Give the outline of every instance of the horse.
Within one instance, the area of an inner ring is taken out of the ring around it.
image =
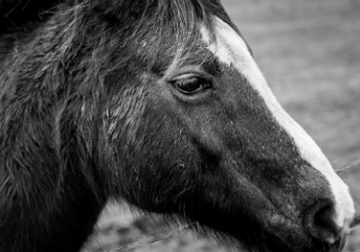
[[[347,186],[333,170],[328,160],[312,139],[284,110],[273,95],[255,62],[253,52],[218,0],[0,0],[0,251],[15,252],[78,252],[93,231],[93,227],[108,200],[125,201],[142,211],[187,223],[194,223],[195,231],[231,241],[251,251],[276,252],[321,251],[341,251],[355,216],[354,204]]]

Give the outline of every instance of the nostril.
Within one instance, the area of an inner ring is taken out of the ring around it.
[[[350,224],[350,228],[352,229],[360,227],[360,213],[358,213],[355,217]]]
[[[334,221],[334,208],[333,204],[331,200],[320,200],[310,207],[306,213],[304,219],[304,224],[310,235],[314,238],[321,241],[331,245],[338,243],[342,238],[342,233],[340,228],[338,228]]]

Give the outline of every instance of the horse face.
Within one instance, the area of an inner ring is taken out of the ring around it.
[[[335,173],[330,164],[319,148],[305,132],[281,107],[272,94],[256,65],[245,43],[236,31],[221,19],[215,18],[214,24],[215,40],[211,37],[210,32],[203,26],[197,51],[178,67],[170,67],[164,76],[146,70],[141,74],[135,74],[127,80],[131,85],[124,85],[110,103],[107,131],[111,148],[113,165],[121,181],[120,186],[124,199],[144,210],[178,217],[189,222],[197,222],[203,227],[234,238],[250,249],[258,251],[341,251],[351,221],[354,215],[354,206],[347,187]]]

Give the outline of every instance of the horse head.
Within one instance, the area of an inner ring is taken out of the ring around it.
[[[148,20],[145,38],[135,45],[142,61],[154,63],[150,68],[143,62],[135,65],[145,65],[145,70],[134,80],[120,85],[126,97],[115,96],[111,104],[107,129],[111,151],[116,158],[113,167],[121,174],[123,196],[131,203],[147,211],[170,215],[174,214],[190,222],[197,222],[201,226],[232,237],[256,251],[329,251],[334,248],[341,249],[351,221],[354,216],[354,206],[347,187],[334,171],[326,157],[307,133],[285,112],[271,92],[256,64],[248,45],[220,5],[213,1],[212,6],[202,3],[200,10],[180,2],[174,4],[167,11],[177,13],[164,22],[164,31],[159,35],[156,31],[156,22],[150,26],[156,17],[147,16]],[[119,83],[120,70],[109,82]],[[158,48],[156,52],[147,59],[150,48]],[[182,15],[189,18],[182,22]],[[179,27],[169,28],[180,22]]]
[[[108,1],[66,1],[43,20],[22,39],[11,45],[19,54],[6,55],[6,65],[10,66],[2,76],[2,125],[0,138],[3,142],[1,171],[5,174],[2,190],[7,190],[4,195],[13,202],[4,218],[18,214],[25,221],[24,211],[31,213],[35,220],[27,220],[25,230],[30,230],[33,225],[47,231],[38,232],[59,242],[64,236],[54,236],[61,231],[47,228],[47,223],[59,222],[69,212],[74,221],[60,224],[74,231],[77,213],[85,223],[84,211],[93,224],[107,198],[122,198],[140,209],[190,223],[197,223],[198,232],[213,233],[239,243],[251,251],[341,251],[355,213],[354,204],[347,187],[334,171],[326,157],[307,133],[286,113],[273,95],[257,66],[250,48],[217,0],[169,1]],[[41,199],[40,189],[49,191],[44,212],[32,201],[15,199]],[[37,181],[28,186],[26,193],[21,191],[27,181]],[[16,178],[24,183],[18,187],[14,186]],[[50,214],[56,204],[58,210],[59,214]],[[56,203],[65,201],[68,208]],[[21,210],[9,211],[19,205]],[[10,223],[2,226],[0,218],[0,231]],[[17,230],[13,221],[10,227]]]

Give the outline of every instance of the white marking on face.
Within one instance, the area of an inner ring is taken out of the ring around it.
[[[335,199],[336,222],[339,227],[343,227],[348,220],[354,217],[355,210],[353,201],[351,197],[347,186],[334,171],[330,163],[318,146],[299,124],[294,121],[285,111],[278,102],[272,93],[258,67],[250,53],[245,42],[230,26],[220,19],[216,17],[214,21],[215,25],[215,30],[216,42],[211,42],[209,31],[203,27],[201,31],[204,40],[208,46],[208,49],[223,63],[234,66],[249,82],[252,86],[260,95],[264,100],[268,108],[279,123],[293,139],[297,146],[302,157],[309,162],[312,166],[323,174],[328,181]]]

